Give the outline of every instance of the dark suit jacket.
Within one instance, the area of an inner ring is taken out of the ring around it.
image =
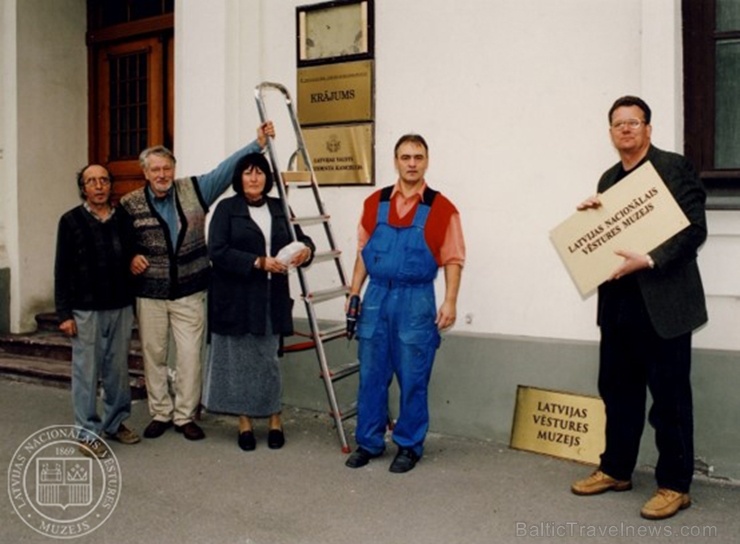
[[[259,256],[266,256],[266,245],[263,233],[251,217],[245,198],[240,194],[219,202],[209,228],[208,248],[213,267],[208,299],[209,307],[209,327],[212,332],[224,335],[239,335],[247,333],[265,335],[268,297],[270,303],[273,334],[289,335],[293,333],[292,316],[293,302],[289,293],[288,275],[273,274],[268,286],[268,273],[253,266]],[[274,257],[280,249],[292,241],[287,218],[278,199],[269,197],[266,204],[269,208],[272,221],[271,253]],[[296,226],[297,239],[310,247],[312,252],[316,249],[310,238]]]
[[[647,269],[636,272],[636,279],[650,319],[658,335],[663,338],[673,338],[694,330],[708,320],[704,292],[696,259],[698,250],[707,237],[705,209],[706,193],[696,172],[687,159],[680,155],[663,151],[651,145],[643,162],[650,160],[690,222],[689,226],[650,252],[651,257],[656,265],[654,269]],[[598,193],[604,192],[616,183],[622,164],[618,163],[603,174],[598,184]],[[597,320],[600,326],[604,320],[603,296],[599,296]]]

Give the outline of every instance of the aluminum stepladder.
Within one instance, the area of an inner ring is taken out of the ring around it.
[[[266,104],[267,93],[279,93],[283,97],[295,136],[295,147],[288,162],[288,170],[283,170],[277,159],[276,144],[268,137],[267,149],[274,173],[278,194],[289,222],[292,239],[296,240],[295,226],[323,226],[326,246],[322,251],[313,236],[317,249],[310,267],[296,269],[310,328],[309,341],[284,347],[286,352],[315,349],[329,405],[343,453],[349,453],[350,449],[343,424],[345,420],[356,415],[356,401],[346,408],[340,408],[334,384],[338,381],[357,373],[359,369],[359,363],[355,355],[354,361],[330,368],[324,343],[329,341],[347,337],[346,322],[342,318],[339,325],[333,324],[324,329],[317,316],[317,305],[327,301],[341,299],[342,304],[350,290],[330,222],[330,217],[321,198],[317,180],[289,92],[283,85],[271,82],[263,82],[255,87],[255,97],[260,118],[263,123],[272,118],[268,116]],[[310,189],[313,209],[309,215],[295,214],[288,200],[289,184],[297,188]],[[332,263],[334,284],[322,289],[311,289],[308,276],[318,263]],[[277,136],[282,141],[285,135],[281,133]]]

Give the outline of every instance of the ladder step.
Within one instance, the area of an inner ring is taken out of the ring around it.
[[[314,258],[313,259],[312,264],[316,264],[322,262],[339,258],[341,254],[341,250],[330,250],[328,251],[318,252],[314,254]]]
[[[300,225],[301,226],[310,226],[318,224],[325,223],[329,222],[330,216],[326,214],[324,215],[311,216],[299,217],[295,217],[291,218],[291,223]]]
[[[330,369],[330,377],[332,382],[338,381],[355,374],[359,371],[360,365],[359,360],[355,360],[355,361],[334,369]]]
[[[349,286],[340,286],[338,287],[315,291],[307,294],[305,297],[309,302],[317,303],[345,296],[349,293]]]
[[[311,183],[312,179],[311,171],[285,171],[281,173],[282,178],[285,183]]]
[[[357,415],[357,404],[358,403],[354,402],[345,408],[340,407],[339,414],[339,418],[343,421],[351,418]],[[329,412],[332,417],[335,417],[335,414],[333,412]]]
[[[323,330],[319,332],[321,340],[325,342],[339,338],[346,338],[346,324],[342,324]]]

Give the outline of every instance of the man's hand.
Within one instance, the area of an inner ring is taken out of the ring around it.
[[[456,317],[456,304],[451,301],[444,301],[439,309],[435,322],[439,330],[443,330],[449,328],[455,323]]]
[[[650,261],[647,256],[633,251],[617,250],[615,254],[625,259],[620,266],[613,272],[608,281],[620,279],[622,277],[643,269],[650,268]]]
[[[77,331],[76,322],[72,319],[67,319],[59,324],[59,329],[65,336],[69,337],[73,337],[77,335]]]
[[[133,275],[138,275],[144,272],[149,267],[149,263],[145,256],[139,254],[133,257],[130,264],[130,270]]]
[[[577,211],[581,211],[589,209],[594,209],[598,208],[602,205],[599,198],[599,195],[597,194],[585,200],[577,206]]]
[[[271,121],[267,121],[261,124],[257,129],[257,141],[261,148],[263,148],[267,145],[268,137],[273,138],[275,137],[275,131],[273,123]]]

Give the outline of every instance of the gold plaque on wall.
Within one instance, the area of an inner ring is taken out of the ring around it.
[[[586,396],[524,386],[520,385],[517,390],[516,405],[510,445],[512,448],[541,453],[591,464],[597,464],[605,446],[605,425],[606,419],[603,401],[598,397]]]
[[[372,122],[354,125],[330,126],[303,129],[303,135],[305,144],[312,162],[317,182],[321,185],[372,184],[373,176],[372,168],[373,162],[373,135]]]
[[[298,73],[297,92],[298,102],[298,117],[301,125],[321,125],[350,122],[372,121],[373,117],[372,60],[299,68]]]

